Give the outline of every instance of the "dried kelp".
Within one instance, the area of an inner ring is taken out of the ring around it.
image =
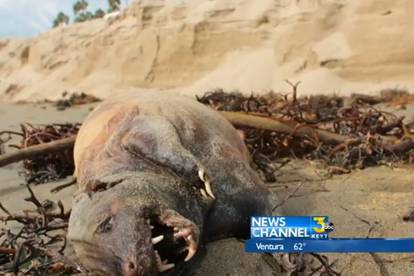
[[[405,123],[405,118],[381,110],[376,105],[385,101],[389,104],[402,101],[407,102],[412,98],[411,94],[400,91],[395,92],[385,91],[378,96],[355,95],[348,98],[333,96],[320,96],[298,97],[298,85],[291,84],[293,88],[292,92],[283,94],[270,93],[256,96],[252,95],[248,96],[235,92],[228,93],[221,90],[212,91],[205,94],[199,101],[219,111],[233,111],[266,118],[282,123],[292,131],[280,131],[249,127],[242,124],[236,125],[245,137],[245,141],[255,164],[264,175],[268,181],[274,181],[275,164],[281,157],[292,157],[321,160],[329,166],[332,173],[344,173],[356,168],[400,162],[412,162],[414,158],[412,132],[413,123]],[[73,163],[72,152],[68,151],[62,153],[50,154],[33,159],[24,161],[24,174],[28,183],[41,183],[67,176],[73,172]],[[33,126],[25,123],[20,134],[23,138],[19,148],[25,148],[32,145],[53,141],[76,134],[79,128],[79,124]],[[326,137],[320,136],[323,131]],[[333,134],[335,139],[329,139]]]
[[[0,221],[4,224],[12,224],[14,225],[0,230],[0,273],[12,273],[16,275],[62,275],[74,274],[78,272],[78,266],[72,261],[63,255],[66,245],[66,232],[70,211],[66,211],[63,206],[62,202],[54,202],[47,200],[42,202],[38,199],[29,186],[27,186],[30,196],[24,200],[34,204],[34,209],[30,210],[26,210],[21,213],[16,214],[8,210],[4,205],[0,203],[0,208],[4,214],[0,216]]]
[[[68,149],[58,152],[43,155],[39,155],[33,158],[24,160],[23,163],[23,171],[20,172],[24,176],[27,183],[33,183],[37,184],[59,179],[73,174],[74,168],[73,151]],[[4,135],[13,136],[11,135],[19,136],[21,142],[17,145],[10,145],[13,147],[20,149],[24,149],[36,145],[47,143],[76,135],[80,127],[80,124],[74,123],[43,125],[36,125],[36,126],[26,123],[21,125],[21,132],[3,132]],[[9,137],[4,138],[5,139],[9,140]]]
[[[383,92],[381,98],[369,101],[368,99],[362,100],[360,95],[347,98],[335,96],[319,96],[297,97],[297,85],[292,84],[293,92],[284,94],[268,93],[264,95],[254,95],[246,96],[238,92],[227,93],[222,90],[208,92],[197,100],[219,111],[226,111],[241,112],[252,115],[264,117],[283,123],[292,127],[292,133],[285,133],[248,127],[241,125],[236,126],[244,135],[247,146],[253,157],[254,162],[270,182],[274,180],[271,167],[277,159],[288,156],[293,157],[321,160],[330,166],[332,173],[341,173],[348,172],[352,169],[387,163],[402,162],[412,162],[414,155],[414,144],[411,138],[412,132],[410,125],[405,123],[403,118],[376,108],[375,104],[384,101],[392,102],[402,98],[409,98],[404,92],[392,97],[387,93]],[[344,142],[339,144],[323,141],[317,133],[317,129],[344,137]],[[312,135],[298,137],[295,133],[304,128],[311,128],[315,130]]]

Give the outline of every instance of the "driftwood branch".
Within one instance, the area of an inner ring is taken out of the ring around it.
[[[30,159],[36,157],[36,155],[40,155],[52,153],[59,152],[63,150],[68,150],[73,148],[76,136],[70,137],[42,144],[32,146],[19,150],[15,152],[0,155],[0,167],[16,162],[26,159]]]
[[[255,116],[243,113],[235,112],[220,112],[222,116],[226,118],[232,125],[245,126],[269,130],[277,132],[291,135],[295,137],[302,138],[308,137],[309,138],[317,137],[323,142],[327,144],[331,144],[335,145],[345,143],[349,144],[348,145],[361,143],[359,139],[352,139],[346,136],[338,134],[323,130],[317,129],[307,126],[292,126],[286,123],[282,122],[272,119],[264,117]]]
[[[220,112],[222,116],[226,118],[232,125],[244,126],[268,130],[291,135],[298,138],[316,138],[325,144],[336,145],[339,147],[362,144],[363,140],[359,138],[351,138],[347,136],[307,126],[308,125],[290,125],[290,124],[265,117],[261,117],[237,112]],[[414,142],[411,137],[407,136],[403,139],[398,139],[385,136],[381,136],[383,147],[387,152],[398,154],[414,149]]]

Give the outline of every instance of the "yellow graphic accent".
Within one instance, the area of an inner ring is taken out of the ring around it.
[[[320,228],[316,227],[313,227],[313,230],[317,233],[324,233],[325,231],[325,222],[324,224],[325,217],[313,217],[313,219],[319,226],[320,224]]]

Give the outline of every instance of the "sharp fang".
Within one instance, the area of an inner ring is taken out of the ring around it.
[[[205,186],[207,194],[213,198],[214,200],[215,198],[215,197],[212,191],[210,182],[208,180],[206,183],[205,181]]]
[[[163,272],[171,269],[174,268],[175,265],[172,263],[170,264],[165,264],[159,265],[159,272]]]
[[[156,258],[157,265],[158,264],[162,264],[162,263],[161,259],[157,250],[154,250]]]
[[[154,229],[154,226],[150,225],[150,228],[151,230]]]
[[[198,250],[193,249],[195,248],[190,247],[189,246],[187,255],[184,260],[186,262],[187,262],[190,260],[191,260],[192,256],[193,258],[194,256],[197,251]]]
[[[163,272],[172,268],[176,265],[172,264],[174,263],[170,264],[166,263],[166,259],[165,261],[162,261],[160,256],[158,252],[158,251],[155,250],[156,261],[158,269],[159,272]]]
[[[200,189],[200,192],[202,196],[203,197],[207,199],[208,199],[208,196],[205,190],[204,189]]]
[[[196,252],[197,251],[191,248],[189,248],[188,251],[188,253],[185,259],[185,262],[188,262],[195,254]]]
[[[163,235],[159,235],[161,236],[158,236],[154,238],[152,238],[152,244],[154,244],[154,245],[158,243],[163,240],[164,236]]]
[[[199,178],[204,182],[205,186],[205,190],[208,195],[212,198],[215,199],[215,197],[212,191],[210,182],[209,182],[208,178],[205,173],[204,169],[200,169],[198,172]],[[200,189],[200,191],[204,197],[203,189]]]
[[[199,177],[204,183],[205,181],[205,173],[203,169],[200,169],[198,172]]]
[[[185,262],[189,261],[195,254],[197,250],[196,249],[195,241],[194,241],[192,236],[190,234],[186,239],[189,243],[187,256],[185,258]]]

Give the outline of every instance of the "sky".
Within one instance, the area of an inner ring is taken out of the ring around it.
[[[73,20],[73,11],[72,7],[76,0],[0,0],[0,37],[29,37],[34,36],[51,28],[54,19],[59,12],[62,11],[70,16],[71,20]],[[94,12],[96,9],[101,8],[106,11],[108,7],[107,0],[86,0],[89,4],[88,10]],[[125,0],[121,3],[125,4],[127,1]]]

